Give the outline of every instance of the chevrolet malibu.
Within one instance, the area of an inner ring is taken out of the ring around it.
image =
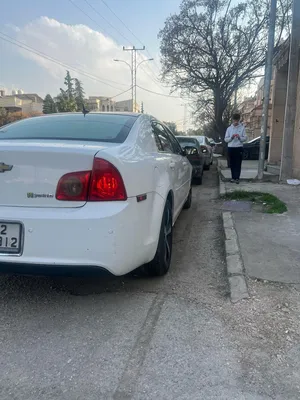
[[[142,266],[148,275],[159,276],[166,274],[171,263],[173,226],[182,209],[191,207],[192,194],[191,185],[192,168],[177,140],[165,125],[149,116],[142,114],[86,113],[68,113],[31,118],[4,126],[0,130],[0,264],[6,268],[36,266],[37,268],[47,266],[53,268],[80,267],[105,269],[115,275],[122,275]]]

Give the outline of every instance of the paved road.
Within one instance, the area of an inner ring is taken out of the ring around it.
[[[260,312],[252,302],[232,306],[228,299],[228,291],[224,270],[224,251],[220,212],[218,208],[217,174],[215,168],[205,174],[203,187],[194,187],[194,201],[192,209],[183,213],[176,226],[173,265],[169,275],[163,279],[119,278],[66,278],[0,277],[0,400],[144,400],[251,399],[299,399],[299,362],[292,371],[278,355],[287,353],[287,347],[279,335],[275,335],[276,324],[267,321],[265,308]],[[289,366],[298,360],[294,355],[299,349],[289,349]]]

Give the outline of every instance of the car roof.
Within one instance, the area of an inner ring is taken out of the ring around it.
[[[183,139],[192,140],[196,141],[197,139],[195,137],[189,136],[176,136],[177,139]]]

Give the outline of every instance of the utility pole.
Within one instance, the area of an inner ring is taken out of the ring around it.
[[[183,108],[184,106],[183,121],[183,131],[185,135],[187,132],[187,105],[185,104],[180,104]]]
[[[265,160],[266,144],[266,140],[268,125],[269,101],[272,76],[273,68],[273,56],[274,50],[275,32],[276,14],[277,0],[271,0],[270,16],[269,23],[268,47],[267,52],[265,68],[264,93],[264,97],[262,117],[261,131],[260,146],[259,154],[258,173],[258,179],[262,181],[263,177]]]
[[[184,114],[183,129],[185,134],[187,134],[187,106],[185,103],[184,108]]]
[[[299,75],[299,57],[300,35],[300,4],[299,0],[294,0],[293,4],[292,27],[290,41],[289,64],[287,87],[287,92],[284,127],[283,134],[283,140],[280,175],[280,182],[293,177],[292,176],[293,172],[293,154],[294,136],[296,112],[297,95],[297,91]]]
[[[137,88],[136,81],[136,74],[137,68],[136,59],[136,55],[137,51],[143,51],[145,50],[145,46],[142,47],[144,48],[137,48],[134,46],[130,48],[127,48],[123,46],[123,51],[130,51],[131,53],[131,71],[132,91],[132,112],[137,111],[135,110],[136,100],[136,86]]]

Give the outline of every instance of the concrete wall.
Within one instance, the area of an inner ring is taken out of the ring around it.
[[[24,101],[22,105],[22,110],[24,113],[37,112],[42,113],[43,111],[43,103],[33,102],[26,102],[24,105]]]
[[[297,109],[295,121],[294,141],[293,158],[293,177],[297,179],[300,179],[300,67],[299,69],[298,81],[298,85],[297,94],[298,92],[297,101]]]
[[[280,165],[282,149],[283,133],[284,124],[285,108],[287,88],[287,69],[282,71],[276,71],[275,75],[275,79],[273,92],[272,107],[271,119],[269,157],[268,162],[271,164]]]
[[[1,97],[0,100],[0,108],[11,107],[21,107],[22,105],[22,100],[21,100],[16,97],[12,96],[7,96],[5,97]]]

